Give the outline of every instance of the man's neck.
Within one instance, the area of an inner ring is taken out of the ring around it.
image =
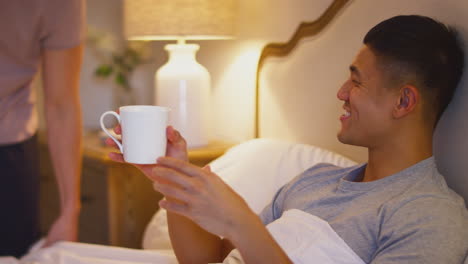
[[[368,152],[369,160],[364,172],[363,182],[378,180],[399,172],[419,162],[432,156],[432,135],[426,136],[420,134],[415,137],[408,137],[413,139],[411,140],[396,140],[375,148],[369,148]]]

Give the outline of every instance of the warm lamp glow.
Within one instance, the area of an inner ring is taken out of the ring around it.
[[[227,116],[233,124],[237,124],[238,131],[245,131],[245,134],[236,134],[235,137],[231,137],[230,140],[236,141],[251,137],[251,129],[255,121],[254,119],[255,115],[252,111],[255,109],[255,95],[254,86],[256,79],[257,62],[262,48],[265,43],[261,41],[252,40],[250,41],[244,41],[236,46],[235,54],[225,66],[217,81],[218,85],[214,91],[212,103],[212,107],[217,110],[212,113],[214,122],[219,123],[225,122]],[[217,126],[217,136],[219,137],[232,134],[232,128],[228,126]]]

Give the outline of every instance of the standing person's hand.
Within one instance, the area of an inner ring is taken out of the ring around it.
[[[78,237],[78,220],[79,212],[65,212],[59,216],[55,221],[51,227],[48,233],[44,247],[49,246],[58,241],[77,241]]]

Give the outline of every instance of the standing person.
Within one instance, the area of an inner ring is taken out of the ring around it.
[[[339,117],[341,124],[337,137],[341,143],[367,147],[369,162],[344,169],[328,164],[319,164],[310,168],[282,187],[259,217],[248,207],[247,203],[216,175],[206,168],[200,168],[188,163],[185,140],[170,127],[167,132],[168,142],[167,157],[159,157],[157,166],[139,166],[148,177],[154,181],[154,188],[167,197],[159,203],[167,212],[169,232],[172,245],[180,263],[206,263],[221,262],[234,247],[228,258],[240,257],[247,263],[313,263],[312,249],[329,246],[325,235],[316,241],[307,240],[309,232],[287,232],[297,227],[297,222],[311,224],[319,218],[357,257],[360,263],[386,264],[409,263],[462,264],[468,250],[468,215],[463,199],[449,188],[437,168],[432,149],[432,138],[437,122],[450,101],[461,77],[464,65],[464,55],[454,30],[430,18],[414,15],[393,17],[378,24],[365,35],[362,47],[349,67],[349,77],[338,91],[337,96],[343,103],[343,114]],[[283,240],[275,239],[265,226],[282,228]],[[308,245],[300,244],[298,251],[286,242],[306,241]],[[122,154],[113,153],[110,158],[123,162]],[[288,253],[280,244],[280,240],[290,247]]]
[[[39,238],[39,174],[37,140],[38,116],[36,110],[36,97],[30,84],[41,66],[44,98],[44,108],[47,130],[48,145],[60,193],[60,214],[48,232],[46,240],[46,246],[60,240],[68,240],[73,241],[77,239],[79,213],[81,204],[79,199],[81,166],[81,134],[82,126],[79,93],[79,77],[82,55],[82,45],[84,37],[84,0],[16,0],[14,1],[2,1],[0,11],[0,78],[0,211],[0,255],[9,255],[20,257]]]

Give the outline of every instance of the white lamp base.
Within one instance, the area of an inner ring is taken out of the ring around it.
[[[208,70],[196,61],[195,55],[199,48],[198,44],[187,44],[180,42],[177,44],[169,44],[164,47],[169,53],[169,61],[159,69],[156,73],[155,83],[156,87],[155,98],[156,105],[169,107],[171,110],[169,117],[169,124],[179,131],[186,140],[189,148],[204,146],[208,144],[209,122],[209,116],[210,76]]]

